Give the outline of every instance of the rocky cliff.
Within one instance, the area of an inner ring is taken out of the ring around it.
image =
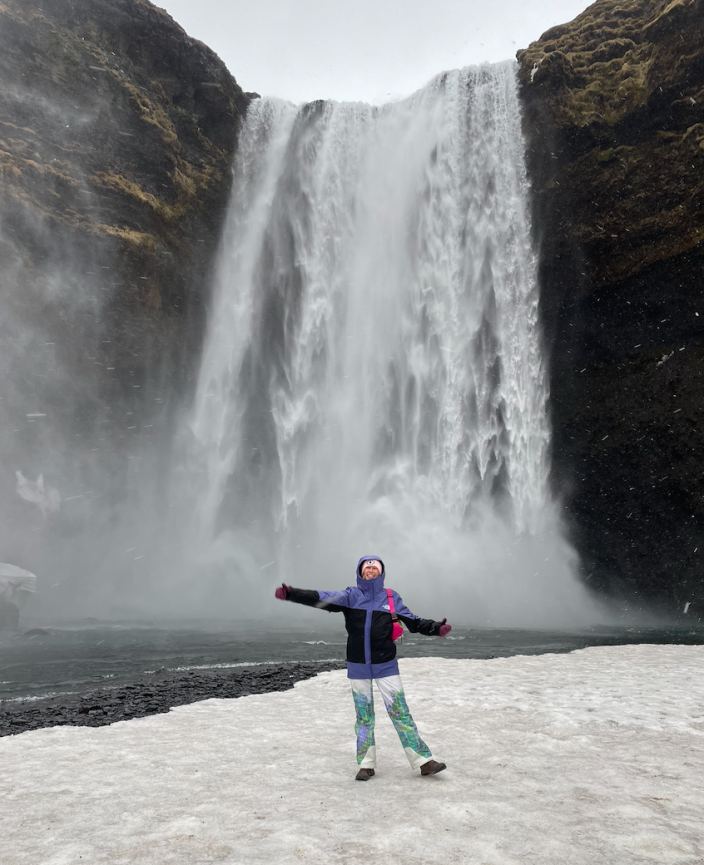
[[[100,483],[103,500],[120,495],[144,443],[153,440],[159,454],[163,451],[156,432],[172,427],[173,412],[198,364],[209,280],[229,191],[238,125],[249,101],[215,53],[186,34],[164,11],[143,0],[0,0],[0,290],[3,301],[0,417],[3,427],[0,485],[3,501],[16,503],[1,521],[0,543],[4,559],[32,562],[37,541],[50,527],[37,525],[41,534],[18,541],[30,518],[15,494],[17,469],[32,481],[23,491],[46,511],[50,504],[35,480],[41,472],[66,497],[80,499],[95,494],[100,477],[113,476],[114,483]],[[82,518],[95,514],[88,505]]]
[[[92,317],[98,305],[107,324],[103,339],[89,354],[106,367],[114,366],[120,382],[127,363],[132,386],[164,367],[177,377],[198,341],[197,327],[185,326],[189,318],[201,321],[203,292],[227,198],[238,120],[249,102],[217,56],[205,46],[192,39],[163,12],[143,0],[1,0],[0,7],[0,176],[2,256],[24,280],[23,292],[11,291],[18,315],[35,320],[39,313],[45,328],[53,317],[65,344],[86,337],[75,318],[62,315],[62,303],[81,303]],[[60,272],[65,291],[55,285]]]
[[[529,145],[529,167],[535,195],[535,224],[541,251],[542,309],[550,358],[554,482],[591,585],[622,594],[631,601],[704,614],[704,38],[703,0],[599,0],[572,22],[552,29],[518,55]]]

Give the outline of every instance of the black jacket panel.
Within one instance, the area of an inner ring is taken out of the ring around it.
[[[365,663],[364,635],[367,612],[363,610],[351,609],[344,609],[345,624],[348,634],[346,660],[351,663]]]

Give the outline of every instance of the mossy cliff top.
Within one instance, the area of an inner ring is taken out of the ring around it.
[[[701,80],[704,7],[702,0],[599,0],[570,23],[552,28],[518,55],[523,86],[553,90],[553,111],[556,122],[561,126],[592,127],[595,135],[602,128],[615,126],[633,112],[658,110],[666,107],[684,120],[691,117],[691,107],[704,101],[704,87]]]
[[[66,223],[96,234],[117,236],[138,247],[178,242],[178,228],[185,215],[206,208],[216,186],[226,180],[235,148],[237,123],[248,101],[224,65],[210,49],[190,37],[162,10],[141,0],[0,0],[0,181],[6,198],[55,222]],[[95,211],[96,195],[101,203],[99,218]]]
[[[550,199],[550,207],[560,215],[558,233],[544,249],[547,256],[564,255],[567,247],[577,245],[584,255],[587,277],[593,286],[628,277],[650,265],[699,247],[704,240],[704,69],[704,0],[599,0],[569,24],[553,28],[517,56],[531,150],[529,154],[536,193]]]

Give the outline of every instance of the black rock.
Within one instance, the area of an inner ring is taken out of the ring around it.
[[[142,682],[121,686],[119,691],[93,691],[88,694],[76,695],[75,700],[59,706],[50,704],[50,700],[40,708],[23,708],[21,704],[14,704],[12,709],[0,707],[0,736],[11,735],[29,730],[60,725],[87,726],[100,726],[132,718],[167,712],[170,708],[214,697],[229,698],[288,690],[297,682],[310,678],[325,670],[345,668],[343,662],[331,662],[326,664],[308,663],[291,663],[260,670],[242,670],[224,673],[216,670],[207,675],[183,674],[155,682]]]

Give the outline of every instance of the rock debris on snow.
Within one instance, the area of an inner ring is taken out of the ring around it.
[[[14,700],[0,702],[0,737],[40,728],[62,725],[85,726],[102,726],[129,719],[167,712],[174,707],[214,697],[231,698],[289,689],[296,683],[317,674],[322,670],[341,668],[343,663],[333,662],[295,663],[240,669],[225,673],[213,670],[194,672],[176,676],[169,674],[108,689],[98,689],[82,694],[62,694],[39,701]]]

